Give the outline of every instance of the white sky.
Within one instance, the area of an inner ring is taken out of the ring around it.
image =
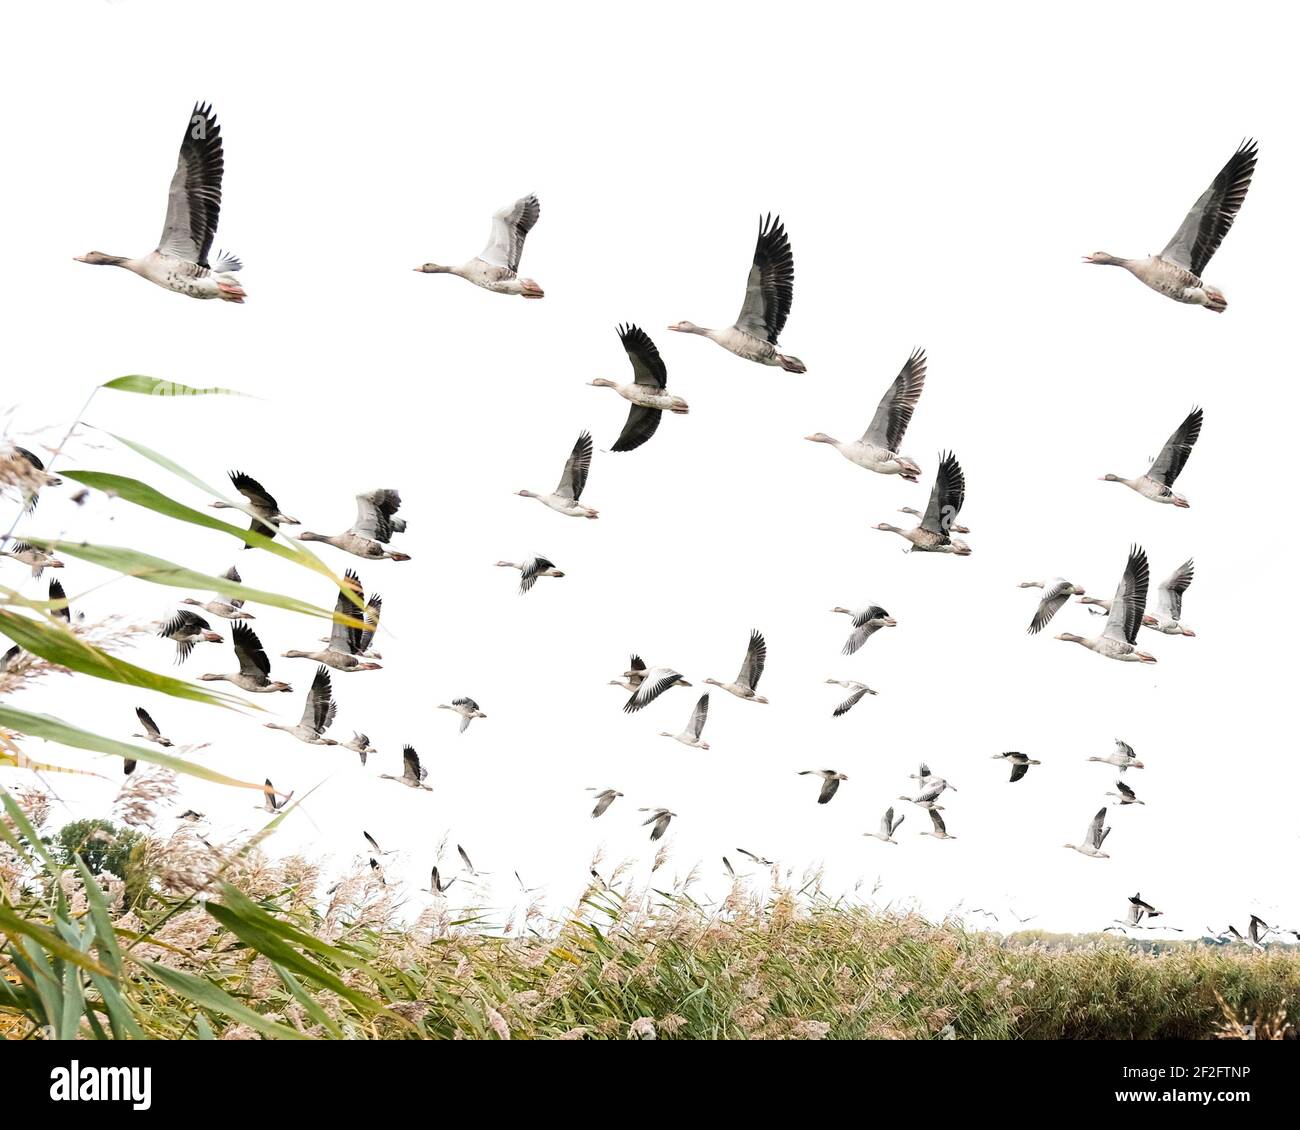
[[[167,452],[210,482],[245,468],[312,530],[346,529],[357,490],[400,487],[411,562],[369,564],[321,549],[385,597],[384,671],[335,677],[340,740],[363,728],[383,752],[362,771],[352,753],[306,747],[250,718],[140,695],[175,740],[211,740],[205,763],[300,793],[325,782],[271,845],[350,860],[365,828],[402,853],[387,873],[421,887],[444,833],[495,879],[452,900],[504,908],[518,899],[514,868],[560,908],[581,889],[595,848],[646,873],[653,855],[637,806],[674,808],[668,876],[702,862],[702,896],[726,892],[719,857],[743,845],[796,869],[824,863],[831,893],[879,882],[878,899],[942,914],[960,904],[1015,908],[1046,929],[1099,929],[1138,888],[1179,926],[1300,919],[1292,875],[1299,829],[1285,807],[1300,779],[1291,739],[1286,603],[1262,586],[1298,548],[1276,494],[1293,438],[1292,325],[1300,164],[1294,144],[1292,30],[1223,18],[1220,5],[962,6],[656,5],[651,15],[607,5],[538,8],[225,4],[219,10],[125,0],[4,10],[7,187],[0,280],[11,431],[65,423],[95,383],[129,372],[245,389],[264,400],[165,401],[101,393],[87,419]],[[91,249],[136,256],[154,247],[185,118],[195,98],[213,101],[225,131],[226,177],[218,244],[244,258],[245,306],[196,302],[71,259]],[[1095,634],[1101,622],[1073,603],[1036,639],[1024,634],[1038,595],[1015,584],[1060,573],[1109,597],[1132,541],[1148,548],[1154,583],[1194,555],[1185,615],[1197,639],[1142,635],[1158,666],[1121,665],[1051,639],[1057,630]],[[1244,135],[1261,138],[1260,168],[1237,224],[1206,273],[1232,304],[1222,317],[1164,300],[1123,273],[1081,266],[1084,252],[1156,252]],[[215,574],[237,561],[247,583],[329,603],[328,585],[275,559],[99,496],[80,511],[54,491],[20,531],[131,545]],[[580,429],[611,445],[627,405],[591,378],[629,379],[615,324],[627,319],[651,333],[690,408],[634,454],[596,454],[585,498],[600,521],[568,520],[510,492],[551,489]],[[808,363],[806,377],[745,363],[666,324],[729,325],[739,306],[760,211],[785,218],[796,258],[795,300],[781,346]],[[630,718],[611,686],[633,649],[693,680],[734,678],[752,626],[767,634],[766,708],[714,691],[704,754],[657,736],[682,727],[699,691],[675,690]],[[858,435],[908,351],[929,350],[929,380],[903,447],[926,471],[920,486],[859,470],[804,434]],[[493,209],[530,190],[543,205],[522,264],[548,295],[531,303],[410,270],[423,261],[459,262],[481,249]],[[902,540],[869,529],[907,503],[923,509],[941,447],[954,449],[967,473],[971,558],[902,554]],[[1195,402],[1207,412],[1203,434],[1178,485],[1192,509],[1160,507],[1097,476],[1137,474]],[[123,738],[136,729],[132,694],[78,677],[23,694],[20,703]],[[961,789],[945,803],[953,844],[918,837],[927,817],[909,806],[897,848],[864,838],[923,757]],[[1148,805],[1113,810],[1108,862],[1070,853],[1115,775],[1085,760],[1120,735],[1149,766],[1126,775]],[[62,578],[86,615],[169,616],[176,593],[70,563]],[[121,778],[117,763],[30,741],[32,756],[103,770],[104,780],[56,776],[61,820],[106,813]],[[180,803],[209,813],[217,836],[260,825],[251,795],[186,781]],[[80,448],[63,465],[131,473],[197,506],[204,498],[133,454]],[[900,621],[852,658],[838,655],[849,624],[830,607],[878,601]],[[321,635],[319,623],[257,607],[256,629],[272,656]],[[491,564],[543,552],[569,575],[517,597],[517,576]],[[419,748],[436,791],[417,794],[386,781],[405,741]],[[296,693],[259,700],[296,722],[314,665],[274,658]],[[863,679],[881,692],[838,720],[830,677]],[[797,770],[824,765],[851,775],[827,808]],[[458,736],[455,717],[430,706],[469,693],[490,716]],[[1022,749],[1045,762],[1013,787],[993,752]],[[229,646],[202,645],[182,673],[233,670]],[[585,786],[616,786],[627,796],[594,823]],[[148,639],[130,658],[166,670],[172,644]]]

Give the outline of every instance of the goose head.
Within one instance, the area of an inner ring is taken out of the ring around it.
[[[329,536],[316,533],[309,531],[302,531],[296,536],[296,540],[305,541],[318,541],[325,542],[331,540]],[[214,503],[213,505],[219,505]]]
[[[617,382],[603,378],[595,378],[587,384],[592,387],[599,387],[618,388]]]
[[[880,523],[871,527],[874,529],[887,532],[902,533],[904,532],[898,527],[887,523]]]
[[[1119,258],[1103,251],[1099,251],[1082,257],[1084,263],[1103,265],[1113,265],[1122,262]]]
[[[1111,473],[1107,473],[1099,477],[1099,481],[1118,482],[1126,481],[1121,477]]]
[[[1055,638],[1062,641],[1079,643],[1081,644],[1086,642],[1084,638],[1075,634],[1066,632],[1058,634]]]
[[[201,634],[204,641],[211,642],[222,642],[223,638],[220,634],[209,630],[203,630]]]
[[[122,265],[125,261],[123,257],[110,255],[96,251],[91,251],[82,256],[74,257],[74,261],[95,265]]]
[[[689,321],[684,320],[668,326],[667,329],[671,331],[689,333],[702,333],[704,329]]]
[[[522,489],[515,492],[514,493],[518,496],[529,498],[536,498],[540,496],[530,490]]]
[[[804,437],[807,441],[834,445],[840,442],[823,432],[819,432]]]
[[[430,262],[428,262],[414,269],[417,273],[451,273],[454,268],[442,265]]]

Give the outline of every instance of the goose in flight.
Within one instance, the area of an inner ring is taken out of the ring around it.
[[[1118,799],[1120,806],[1136,804],[1145,806],[1145,802],[1139,799],[1134,790],[1121,779],[1115,781],[1116,792],[1107,792],[1105,796]],[[1142,767],[1140,763],[1135,763],[1134,767]]]
[[[411,560],[409,555],[386,548],[393,535],[404,532],[407,528],[405,520],[393,517],[402,504],[398,490],[382,488],[356,495],[357,511],[353,525],[342,534],[327,536],[305,531],[298,535],[298,540],[325,542],[356,556],[369,559]]]
[[[1227,932],[1238,940],[1246,943],[1255,949],[1261,950],[1266,949],[1262,941],[1271,928],[1264,920],[1252,914],[1249,923],[1247,933],[1245,937],[1232,925],[1227,926]]]
[[[530,194],[499,210],[493,216],[490,238],[483,251],[476,257],[458,266],[445,266],[430,262],[416,268],[417,272],[431,274],[445,273],[458,276],[484,289],[497,293],[522,296],[527,299],[542,299],[545,291],[533,280],[519,276],[518,271],[525,240],[540,216],[540,205],[536,196]]]
[[[363,829],[362,834],[374,856],[382,856],[395,854],[394,850],[382,850],[373,836]]]
[[[610,806],[617,799],[625,795],[616,789],[608,788],[597,791],[594,787],[589,787],[588,791],[596,792],[596,804],[591,813],[593,819],[600,817]]]
[[[1214,312],[1223,312],[1228,304],[1222,292],[1202,280],[1201,274],[1229,231],[1244,200],[1255,169],[1258,147],[1252,138],[1242,143],[1194,205],[1169,243],[1159,255],[1151,255],[1143,259],[1128,260],[1101,251],[1084,257],[1084,263],[1122,266],[1150,288],[1178,302],[1201,305]]]
[[[1121,482],[1147,499],[1181,508],[1189,508],[1190,502],[1171,488],[1183,469],[1199,436],[1203,420],[1203,410],[1195,406],[1166,442],[1159,455],[1153,462],[1147,473],[1137,478],[1129,479],[1109,473],[1101,477],[1101,481]]]
[[[1010,783],[1017,782],[1026,776],[1029,766],[1042,764],[1039,760],[1031,759],[1025,753],[1009,751],[991,755],[993,759],[1003,760],[1011,765]]]
[[[799,771],[799,775],[816,775],[822,779],[822,786],[816,803],[823,805],[828,803],[836,793],[841,781],[848,781],[848,776],[832,769],[824,769],[820,770],[813,770]]]
[[[265,779],[263,804],[260,806],[273,815],[284,807],[294,795],[292,791],[286,794],[278,794],[275,789],[269,777]]]
[[[838,606],[832,609],[833,613],[847,614],[852,618],[853,630],[843,646],[841,655],[853,655],[880,628],[897,626],[897,621],[878,605],[868,605],[857,609],[850,609]]]
[[[764,669],[767,649],[764,637],[758,630],[752,629],[744,661],[734,683],[724,683],[708,677],[703,681],[707,684],[717,686],[742,699],[767,705],[768,701],[765,697],[756,694],[756,688]]]
[[[618,332],[633,369],[634,384],[623,384],[603,378],[597,378],[588,383],[592,386],[612,388],[632,405],[620,436],[610,450],[615,453],[634,450],[650,439],[658,428],[663,411],[687,415],[689,407],[685,399],[666,393],[667,374],[666,367],[654,343],[644,331],[635,325],[619,325]]]
[[[173,747],[173,743],[170,739],[162,735],[157,725],[147,711],[143,708],[137,707],[134,712],[146,733],[135,733],[131,736],[155,743],[165,748]]]
[[[740,854],[750,859],[758,865],[768,867],[775,866],[775,861],[772,860],[742,848],[737,847],[736,851]]]
[[[428,893],[437,894],[445,894],[456,881],[454,878],[443,882],[440,875],[438,866],[434,865],[431,871],[431,886],[428,890]]]
[[[1086,832],[1082,843],[1078,845],[1068,843],[1063,846],[1077,851],[1087,856],[1098,858],[1109,858],[1108,854],[1100,850],[1111,829],[1103,826],[1105,822],[1107,810],[1103,806],[1093,818]]]
[[[896,799],[904,800],[926,809],[943,808],[935,803],[945,790],[958,791],[944,779],[930,774],[922,779],[919,793],[913,797],[901,795]],[[921,765],[922,771],[926,770],[927,766]]]
[[[688,687],[692,685],[673,669],[665,667],[657,667],[646,669],[638,656],[632,656],[633,664],[632,669],[625,673],[626,683],[610,682],[632,689],[633,693],[622,709],[628,713],[636,712],[653,701],[670,688],[676,686]],[[638,662],[642,664],[641,669],[637,669]]]
[[[927,361],[924,350],[917,349],[909,357],[881,400],[865,433],[858,440],[842,442],[822,432],[804,437],[808,441],[832,445],[846,460],[862,468],[882,474],[898,474],[907,481],[916,482],[922,470],[915,461],[899,453],[899,448],[923,389],[926,375]]]
[[[461,844],[456,844],[457,852],[462,861],[463,867],[472,877],[478,877],[479,875],[474,866],[467,852]]]
[[[256,480],[242,471],[230,471],[228,475],[237,492],[244,496],[249,511],[253,514],[250,532],[274,539],[280,525],[299,525],[298,521],[282,512],[275,498]],[[236,505],[219,500],[209,503],[211,507],[219,509],[242,509]],[[246,542],[244,548],[249,549],[253,548],[252,544]]]
[[[705,693],[699,699],[692,712],[691,716],[682,732],[674,735],[668,732],[661,732],[660,736],[670,737],[688,746],[704,750],[710,749],[709,743],[702,741],[701,736],[707,717],[709,705],[709,694]]]
[[[965,486],[964,473],[952,452],[941,455],[941,462],[934,482],[926,511],[918,526],[908,531],[887,523],[876,524],[875,529],[898,534],[910,542],[913,550],[928,552],[939,552],[965,556],[972,553],[968,545],[950,536],[953,523],[964,504]]]
[[[1135,545],[1130,551],[1124,571],[1111,604],[1106,623],[1100,636],[1089,639],[1070,633],[1058,634],[1055,639],[1077,643],[1107,658],[1128,662],[1155,663],[1157,658],[1136,648],[1136,639],[1145,609],[1149,579],[1148,563],[1145,551]]]
[[[1142,625],[1168,635],[1196,636],[1195,632],[1181,624],[1182,600],[1194,577],[1194,560],[1189,558],[1157,587],[1155,613],[1143,615]]]
[[[48,590],[49,612],[53,617],[64,620],[70,628],[73,619],[71,607],[61,582],[57,579],[51,579]],[[78,620],[83,619],[85,614],[78,613]]]
[[[1140,912],[1145,918],[1151,919],[1162,916],[1163,912],[1158,910],[1148,902],[1142,899],[1139,891],[1133,896],[1129,896],[1128,903],[1132,909]]]
[[[343,611],[342,605],[345,601],[348,606],[346,614],[354,618],[359,618],[365,627],[354,629],[356,633],[354,641],[355,649],[353,653],[356,657],[375,660],[382,659],[382,655],[371,647],[379,628],[382,613],[383,597],[376,593],[371,593],[365,600],[365,608],[358,612],[351,600],[344,597],[342,601],[336,601],[336,610]],[[345,579],[347,586],[360,596],[362,591],[359,581],[354,576]],[[320,637],[319,642],[330,643],[333,636]]]
[[[521,595],[530,591],[540,577],[564,578],[565,573],[555,567],[554,563],[544,556],[534,555],[521,562],[498,561],[495,566],[517,569],[521,574],[519,591]]]
[[[596,509],[582,505],[579,501],[587,481],[592,455],[592,439],[589,432],[583,431],[579,436],[566,462],[560,481],[552,493],[543,495],[527,490],[515,491],[518,496],[536,499],[557,512],[568,516],[595,519],[600,515]]]
[[[924,516],[922,512],[910,506],[900,507],[898,512],[908,514],[919,519]],[[954,522],[950,528],[950,532],[965,535],[971,532],[969,527]]]
[[[158,633],[159,637],[172,640],[176,645],[176,664],[184,663],[198,642],[222,642],[223,637],[210,629],[209,621],[185,609],[177,612],[173,618],[162,626]]]
[[[242,303],[247,294],[234,276],[243,266],[238,258],[222,251],[213,263],[209,258],[220,212],[224,164],[221,128],[210,105],[196,104],[188,121],[169,190],[166,219],[158,247],[139,260],[92,251],[75,259],[86,264],[120,266],[166,289],[195,298]]]
[[[439,704],[438,708],[451,710],[460,715],[459,733],[464,733],[475,718],[485,719],[487,715],[480,710],[478,704],[470,697],[460,697],[453,700],[452,704]]]
[[[358,754],[362,767],[366,764],[368,756],[379,752],[375,747],[371,745],[368,736],[363,733],[355,732],[353,738],[341,744],[341,748],[347,749]]]
[[[48,473],[42,460],[33,452],[26,448],[12,444],[3,455],[4,468],[0,475],[0,483],[19,488],[23,498],[23,513],[29,513],[34,510],[39,500],[39,491],[45,487],[56,487],[63,484],[62,478]]]
[[[607,685],[614,685],[628,691],[635,691],[644,680],[647,670],[645,662],[636,654],[630,655],[629,670],[625,672],[622,679],[609,680]]]
[[[1091,762],[1099,762],[1118,767],[1121,773],[1130,768],[1145,768],[1144,764],[1138,759],[1133,748],[1121,739],[1115,738],[1115,750],[1103,757],[1099,756],[1089,756],[1087,760]]]
[[[1018,587],[1023,588],[1038,588],[1043,590],[1043,595],[1033,618],[1027,629],[1028,634],[1037,634],[1054,616],[1072,595],[1082,596],[1086,590],[1060,577],[1055,577],[1047,580],[1021,582]]]
[[[245,599],[217,593],[215,599],[205,603],[191,597],[183,598],[180,603],[201,608],[210,614],[227,619],[242,619],[246,620],[256,618],[253,614],[244,610]],[[222,578],[238,584],[243,583],[238,570],[233,566],[222,574]]]
[[[241,620],[232,625],[231,636],[235,655],[239,665],[239,671],[232,674],[204,674],[198,677],[204,681],[227,681],[244,690],[257,693],[292,692],[292,686],[288,683],[270,680],[270,663],[256,634]]]
[[[935,807],[928,808],[928,811],[932,826],[932,830],[919,833],[941,840],[951,840],[956,838],[947,832],[946,825],[940,813]]]
[[[64,563],[50,554],[22,541],[10,540],[0,552],[0,554],[23,563],[29,567],[33,578],[39,579],[45,568],[64,568]]]
[[[652,814],[643,823],[643,827],[653,823],[653,828],[649,837],[652,842],[661,839],[672,820],[677,814],[665,808],[648,808],[644,807],[637,810],[641,812],[648,812]]]
[[[909,774],[909,779],[915,780],[919,782],[923,785],[929,781],[937,779],[926,762],[921,762],[918,767],[918,772],[914,774]]]
[[[865,684],[854,680],[842,680],[827,678],[826,683],[843,687],[852,691],[832,712],[832,717],[839,717],[845,714],[865,696],[870,695],[874,696],[878,693]]]
[[[899,816],[895,821],[894,816],[894,809],[891,805],[886,811],[881,820],[878,831],[864,833],[864,835],[872,837],[887,843],[898,844],[893,837],[898,828],[904,820],[906,816]]]
[[[301,719],[295,726],[287,726],[273,722],[264,723],[265,727],[287,732],[306,744],[329,746],[337,745],[337,741],[323,736],[335,718],[337,705],[332,698],[331,681],[328,669],[319,665],[307,695]]]
[[[778,339],[788,317],[792,303],[794,278],[793,256],[787,235],[779,217],[774,220],[770,214],[760,221],[759,233],[741,312],[733,326],[718,330],[698,326],[688,321],[682,321],[668,327],[672,331],[697,334],[708,338],[739,357],[796,373],[806,373],[806,366],[799,358],[779,353]]]
[[[431,787],[424,783],[428,771],[422,767],[416,750],[408,744],[403,746],[403,772],[401,776],[396,776],[384,773],[379,774],[380,778],[394,780],[411,788],[427,791],[432,791]]]
[[[365,596],[357,572],[347,569],[344,578],[344,588],[340,588],[335,605],[335,618],[332,623],[327,648],[323,651],[288,650],[281,655],[290,658],[307,658],[333,669],[346,673],[382,669],[380,664],[359,659],[367,633],[363,628],[342,623],[338,617],[359,618],[356,606],[345,590],[351,590],[359,600]]]

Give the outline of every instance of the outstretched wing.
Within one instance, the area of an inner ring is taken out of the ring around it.
[[[639,326],[628,324],[617,327],[620,339],[627,353],[633,369],[635,383],[644,387],[661,390],[666,387],[667,374],[666,367],[654,343],[646,333]]]
[[[1137,634],[1146,605],[1149,580],[1149,572],[1147,558],[1144,550],[1134,545],[1131,550],[1122,576],[1113,599],[1103,635],[1135,645]]]
[[[769,214],[761,223],[742,308],[735,325],[744,332],[775,345],[787,320],[792,302],[794,277],[793,256],[787,235],[779,217],[774,220]]]
[[[927,359],[924,350],[918,349],[912,353],[883,397],[869,426],[862,437],[862,442],[894,452],[898,450],[924,387],[927,368]]]
[[[1037,634],[1053,618],[1056,613],[1067,601],[1073,590],[1072,586],[1067,581],[1060,581],[1045,591],[1030,625],[1027,630],[1031,634]]]
[[[964,502],[965,487],[964,472],[953,454],[949,452],[941,456],[941,460],[925,514],[921,522],[921,527],[932,533],[947,537],[950,529]]]
[[[764,670],[767,649],[764,637],[758,630],[752,630],[746,655],[736,681],[739,685],[747,687],[751,690],[756,690],[758,682]]]
[[[1160,256],[1200,276],[1232,226],[1250,185],[1257,159],[1257,141],[1245,140],[1218,174],[1211,185],[1198,199]]]
[[[1168,487],[1172,486],[1184,467],[1199,436],[1203,419],[1203,409],[1195,407],[1169,438],[1148,472],[1148,476]]]
[[[158,247],[159,251],[206,267],[219,218],[224,161],[220,126],[210,105],[195,104],[180,149],[176,168],[170,185],[165,223]]]
[[[1182,600],[1183,595],[1192,582],[1194,575],[1194,559],[1188,559],[1169,577],[1157,589],[1157,607],[1168,615],[1175,622],[1181,619]]]
[[[540,205],[536,196],[531,194],[494,213],[490,238],[479,258],[490,264],[517,272],[526,237],[540,216]]]
[[[578,438],[567,460],[559,483],[555,492],[558,496],[571,499],[576,502],[580,498],[586,483],[591,462],[593,446],[592,438],[589,432],[583,431]]]

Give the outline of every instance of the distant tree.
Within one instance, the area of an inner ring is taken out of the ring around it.
[[[50,843],[53,854],[58,862],[65,866],[73,866],[73,854],[79,854],[92,874],[107,872],[123,880],[128,878],[132,849],[143,837],[132,829],[116,827],[111,821],[99,818],[74,821],[60,828]]]

